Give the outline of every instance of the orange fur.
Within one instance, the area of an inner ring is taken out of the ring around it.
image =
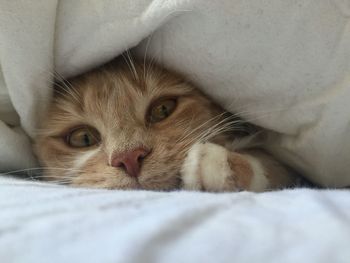
[[[42,165],[46,168],[45,173],[45,179],[76,185],[109,188],[138,188],[168,190],[180,187],[180,177],[179,170],[193,139],[214,123],[209,123],[185,138],[181,139],[205,122],[221,113],[221,109],[215,105],[189,83],[177,75],[155,65],[147,65],[147,75],[141,63],[135,63],[137,76],[135,76],[126,63],[119,59],[95,70],[69,80],[66,84],[58,84],[55,95],[48,113],[41,126],[35,144],[36,153]],[[114,153],[128,150],[143,144],[153,152],[143,161],[141,174],[137,180],[126,175],[124,171],[110,166],[110,158]],[[86,124],[94,127],[100,132],[102,139],[101,145],[90,148],[77,149],[66,146],[62,137],[68,129],[81,124]],[[173,114],[162,122],[151,125],[146,121],[145,115],[150,104],[159,98],[168,96],[178,98],[178,104]],[[98,151],[79,167],[75,165],[83,155],[94,150]]]
[[[49,110],[41,126],[35,142],[35,151],[41,163],[45,169],[45,179],[70,185],[116,189],[138,189],[169,190],[181,187],[181,167],[192,145],[200,141],[211,128],[225,124],[223,117],[224,110],[216,105],[190,83],[180,76],[163,68],[151,64],[135,63],[130,60],[125,63],[122,59],[118,59],[101,67],[56,85],[54,97]],[[151,149],[151,153],[143,160],[140,175],[136,178],[128,176],[123,169],[110,166],[112,156],[141,146]],[[80,125],[90,125],[100,132],[101,144],[86,148],[72,148],[65,143],[64,137],[70,129]],[[175,110],[169,117],[158,123],[149,123],[147,119],[148,109],[153,102],[164,97],[177,98],[177,105]],[[239,161],[234,158],[228,162],[236,170],[234,181],[238,181],[239,186],[248,190],[252,175],[248,163],[243,160]],[[210,141],[223,144],[235,137],[233,132],[227,133],[228,127],[211,137]]]

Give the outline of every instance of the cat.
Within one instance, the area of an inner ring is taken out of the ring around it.
[[[34,150],[39,161],[44,168],[43,178],[54,182],[76,186],[113,189],[175,190],[181,189],[216,192],[229,192],[245,190],[259,192],[292,186],[296,179],[292,171],[279,162],[271,155],[258,147],[249,146],[249,142],[258,136],[242,133],[243,122],[220,107],[181,75],[151,62],[124,60],[120,57],[98,68],[64,81],[56,82],[53,99],[35,139]],[[234,147],[237,142],[246,142],[246,147]]]

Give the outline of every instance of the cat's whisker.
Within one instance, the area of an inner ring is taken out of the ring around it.
[[[278,112],[283,112],[289,109],[291,107],[286,107],[286,106],[274,108],[267,110],[252,111],[251,109],[253,104],[251,105],[245,105],[245,107],[243,107],[236,109],[236,111],[233,115],[244,119],[247,121],[251,122],[257,120],[267,117],[271,114],[280,113]],[[271,105],[270,108],[272,107]]]
[[[64,83],[66,87],[70,90],[72,90],[77,97],[79,97],[79,93],[78,92],[71,82],[67,79],[65,78],[59,73],[55,70],[53,72],[56,79],[57,79]]]
[[[7,172],[3,172],[0,174],[5,175],[10,175],[17,174],[25,172],[29,172],[34,171],[44,170],[46,168],[40,167],[36,167],[32,168],[27,168],[23,169],[13,170]],[[59,169],[63,169],[61,168],[56,168]]]
[[[236,131],[242,128],[239,127],[233,126],[242,122],[239,120],[226,121],[231,118],[229,117],[221,121],[207,130],[205,130],[201,133],[194,137],[189,141],[182,145],[183,149],[187,152],[189,150],[188,147],[196,142],[205,142],[209,140],[214,137],[218,136],[220,134],[228,132]]]
[[[213,138],[219,135],[224,133],[233,131],[235,129],[228,127],[221,127],[217,129],[205,134],[200,138],[196,141],[201,142],[207,142]]]
[[[28,173],[26,174],[30,176],[41,177],[46,177],[38,173],[48,171],[57,171],[68,172],[66,171],[73,172],[83,172],[85,171],[71,168],[53,167],[33,167],[35,168],[30,168],[15,170],[10,171],[2,173],[2,175],[18,175],[22,173]],[[32,175],[31,172],[37,172],[37,174]]]
[[[45,183],[49,183],[61,185],[70,185],[72,184],[72,180],[71,179],[67,179],[57,180],[48,179]]]
[[[62,93],[57,87],[54,91],[54,92],[59,94],[63,96],[67,99],[69,100],[71,98],[78,104],[82,103],[81,102],[81,101],[78,94],[74,91],[76,90],[72,88],[67,88],[69,87],[65,84],[62,84],[65,82],[57,82],[54,85],[64,90],[63,91]]]
[[[147,57],[148,49],[153,37],[154,33],[153,33],[148,37],[147,41],[145,51],[143,62],[143,77],[145,81],[147,79],[146,70],[146,61],[148,60]]]
[[[137,82],[139,82],[139,77],[136,69],[135,64],[131,56],[129,49],[125,49],[127,50],[122,54],[122,56],[124,59],[130,70],[134,77]]]
[[[212,132],[211,131],[215,128],[212,127],[210,128],[202,131],[202,132],[191,138],[191,140],[187,141],[183,146],[183,147],[187,147],[195,142],[199,141],[200,139],[204,137],[208,134]]]
[[[17,175],[21,173],[25,173],[29,180],[38,180],[43,179],[48,180],[53,183],[60,184],[70,184],[73,177],[73,176],[66,173],[67,171],[72,172],[84,172],[70,168],[54,167],[34,167],[36,168],[31,168],[16,170],[10,171],[2,174],[5,175]],[[43,174],[41,173],[45,171],[50,171],[50,173],[48,174]],[[55,173],[60,172],[58,176],[52,175],[54,171]],[[63,175],[61,172],[64,172]]]
[[[57,86],[58,87],[64,91],[63,93],[55,89],[55,92],[61,95],[62,95],[65,93],[67,93],[67,95],[70,95],[75,101],[79,103],[79,94],[77,91],[70,82],[57,72],[58,71],[53,70],[52,72],[50,71],[45,71],[54,79],[48,79],[49,83],[53,84],[53,86]],[[69,98],[68,96],[66,97]]]
[[[68,179],[70,180],[75,177],[74,176],[70,176],[59,174],[55,175],[51,175],[39,176],[31,177],[31,179],[45,179],[49,180],[53,179],[62,180],[68,180]]]
[[[221,117],[226,113],[224,112],[222,113],[217,115],[211,118],[195,128],[196,129],[191,130],[188,134],[184,133],[184,136],[181,137],[175,142],[178,143],[185,140],[186,139],[194,133],[205,126],[210,124],[212,122]]]
[[[231,116],[228,117],[223,119],[217,123],[213,125],[206,130],[205,130],[197,136],[191,139],[195,140],[199,140],[197,139],[206,136],[208,134],[212,133],[212,131],[216,129],[218,127],[220,127],[220,125],[224,125],[224,124],[228,125],[232,125],[240,123],[241,122],[237,120],[233,120],[229,122],[227,121],[231,119]]]
[[[46,68],[38,66],[39,65],[34,65],[37,69],[41,71],[51,77],[52,78],[47,78],[46,81],[51,84],[52,84],[52,86],[48,86],[47,88],[52,89],[52,87],[53,85],[57,85],[65,92],[73,97],[73,98],[78,96],[78,94],[76,91],[76,90],[70,82],[55,70],[52,70],[52,71]],[[53,56],[51,58],[53,61]],[[62,83],[63,84],[58,84],[58,83]]]
[[[156,59],[156,55],[154,55],[149,61],[145,76],[146,76],[145,79],[145,81],[149,79],[150,74],[152,71],[153,67],[155,64]]]
[[[214,127],[206,134],[201,139],[201,140],[207,141],[216,136],[223,133],[237,131],[245,131],[245,128],[240,126],[237,126],[237,124],[242,124],[242,122],[234,120],[232,121],[223,123],[221,126],[221,124],[216,127]]]

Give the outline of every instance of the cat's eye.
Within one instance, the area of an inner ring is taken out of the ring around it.
[[[96,145],[100,142],[100,136],[99,132],[95,129],[91,127],[87,126],[83,126],[73,130],[67,135],[65,139],[67,144],[71,147],[80,148],[86,147],[90,147]]]
[[[175,109],[177,104],[176,99],[166,99],[158,101],[152,105],[149,111],[148,116],[149,114],[148,118],[151,123],[154,123],[159,122],[165,119],[172,114],[172,113]]]

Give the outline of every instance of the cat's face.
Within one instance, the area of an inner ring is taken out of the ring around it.
[[[117,189],[151,189],[166,190],[179,188],[181,184],[180,170],[188,149],[206,134],[207,129],[218,121],[216,117],[223,112],[191,85],[178,76],[156,66],[135,64],[135,68],[130,68],[126,62],[117,61],[101,68],[72,79],[67,83],[58,84],[53,101],[36,139],[35,150],[41,164],[46,167],[45,174],[46,179],[78,186],[84,186]]]

